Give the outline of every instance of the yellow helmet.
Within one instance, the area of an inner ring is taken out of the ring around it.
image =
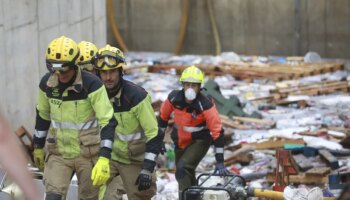
[[[80,55],[77,63],[80,68],[81,66],[81,69],[85,69],[91,71],[93,68],[92,59],[96,54],[98,51],[97,47],[92,43],[90,42],[85,41],[81,41],[78,45],[80,51]]]
[[[64,36],[55,39],[51,42],[49,44],[46,53],[46,63],[47,67],[50,72],[61,71],[66,71],[71,67],[72,67],[76,66],[76,62],[78,57],[79,57],[79,50],[78,46],[75,41],[71,39]]]
[[[204,80],[204,75],[202,71],[198,68],[195,66],[193,65],[185,69],[182,73],[180,78],[180,82],[200,83],[202,83]]]
[[[122,67],[125,63],[125,58],[123,52],[119,49],[115,47],[109,46],[111,45],[106,45],[106,46],[100,49],[96,55],[93,60],[94,67],[98,70],[107,70],[114,69]]]

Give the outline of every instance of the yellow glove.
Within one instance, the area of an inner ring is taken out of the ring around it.
[[[33,153],[34,159],[34,160],[36,167],[38,167],[39,170],[43,172],[44,170],[44,150],[41,148],[35,148]]]
[[[110,170],[109,163],[109,159],[108,159],[104,157],[99,157],[99,158],[92,171],[91,178],[92,181],[94,186],[99,185],[105,184],[110,177]]]

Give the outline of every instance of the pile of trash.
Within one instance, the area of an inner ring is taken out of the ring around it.
[[[271,190],[284,186],[277,191],[284,192],[284,199],[322,199],[322,197],[337,197],[350,177],[350,137],[350,119],[349,72],[342,67],[303,76],[278,81],[264,78],[250,80],[242,79],[243,75],[238,77],[231,74],[207,73],[211,70],[204,70],[208,78],[204,87],[209,87],[208,91],[215,84],[220,87],[220,92],[214,98],[219,101],[225,101],[227,107],[221,112],[227,143],[225,147],[225,164],[232,173],[245,177],[250,177],[246,187],[270,189]],[[239,56],[233,53],[224,53],[218,56],[206,56],[186,55],[181,57],[168,54],[146,53],[129,53],[128,58],[128,73],[124,77],[144,87],[151,94],[153,102],[157,104],[164,101],[171,90],[181,88],[179,81],[179,73],[182,66],[188,66],[193,64],[201,66],[216,66],[218,70],[226,62],[245,64],[254,64],[267,66],[278,63],[294,66],[317,63],[321,65],[326,62],[313,54],[306,55],[303,60],[274,57]],[[168,153],[164,156],[160,156],[158,175],[158,194],[152,199],[177,199],[177,184],[174,173],[173,147],[170,140],[167,146]],[[197,175],[213,172],[215,160],[214,155],[214,150],[211,148],[197,169]],[[285,163],[278,155],[282,155],[283,151],[288,152],[290,170],[285,172],[284,179],[288,176],[289,182],[278,182],[275,176],[282,176],[282,169]],[[226,112],[228,107],[233,112]]]

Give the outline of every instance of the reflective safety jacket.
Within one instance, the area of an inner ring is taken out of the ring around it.
[[[36,121],[34,139],[34,144],[36,148],[41,148],[46,147],[48,152],[52,154],[60,155],[65,158],[74,158],[80,155],[87,157],[91,157],[99,154],[107,158],[111,158],[111,153],[114,137],[114,130],[117,124],[113,114],[112,106],[110,104],[106,90],[102,82],[94,75],[78,69],[72,83],[62,88],[63,83],[58,84],[58,76],[47,73],[41,80],[39,87]]]
[[[144,161],[149,161],[153,163],[149,170],[152,171],[155,164],[155,159],[158,154],[162,140],[162,138],[158,137],[158,126],[154,111],[151,105],[152,101],[150,95],[141,87],[131,82],[121,78],[120,88],[116,95],[110,97],[110,101],[113,103],[114,115],[118,122],[118,126],[116,127],[112,155],[112,160],[114,160],[125,164],[140,163]]]
[[[215,145],[216,149],[223,153],[224,140],[221,120],[218,112],[212,100],[201,92],[197,95],[196,99],[190,104],[186,103],[183,90],[174,90],[169,94],[167,99],[162,105],[160,111],[160,117],[159,126],[162,128],[166,128],[170,117],[173,112],[174,116],[174,122],[177,129],[177,133],[171,136],[177,148],[184,149],[190,144],[192,140],[200,139],[205,140],[213,140]]]

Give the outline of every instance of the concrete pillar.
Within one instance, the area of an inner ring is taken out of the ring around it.
[[[105,0],[4,0],[0,0],[0,59],[2,63],[0,66],[0,113],[6,117],[14,129],[23,125],[33,134],[35,119],[35,108],[37,101],[38,84],[41,78],[47,71],[45,63],[45,53],[48,43],[57,37],[64,35],[73,39],[77,42],[83,40],[90,41],[101,47],[106,44],[106,21]]]

